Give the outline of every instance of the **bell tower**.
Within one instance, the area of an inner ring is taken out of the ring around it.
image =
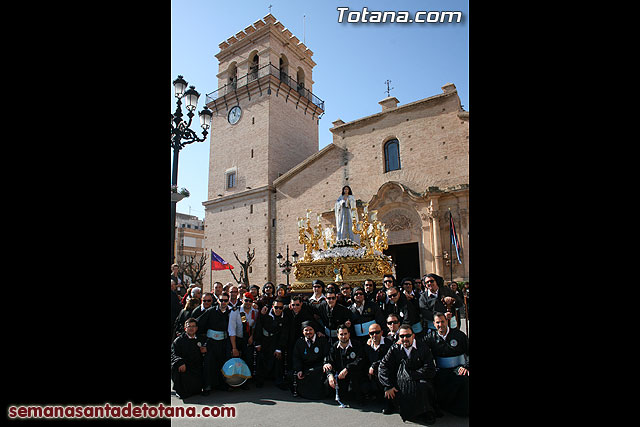
[[[275,213],[273,181],[304,160],[318,151],[318,122],[324,111],[324,102],[313,93],[312,71],[316,64],[312,59],[313,52],[270,14],[219,44],[218,89],[206,95],[206,103],[212,114],[208,186],[208,200],[202,203],[205,207],[205,239],[207,251],[211,249],[235,267],[236,277],[240,266],[232,252],[236,252],[242,261],[248,247],[255,250],[255,257],[249,277],[252,284],[262,285],[266,280],[275,280]],[[226,283],[233,277],[226,271],[213,271],[211,280]]]

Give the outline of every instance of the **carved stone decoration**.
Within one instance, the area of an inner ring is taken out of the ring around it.
[[[427,208],[427,215],[428,215],[430,219],[436,219],[436,220],[440,218],[440,212],[436,209],[434,209],[432,205],[429,205]]]
[[[386,197],[389,201],[394,202],[398,201],[398,200],[402,195],[402,191],[400,188],[394,187],[389,189],[386,193]]]
[[[411,229],[413,226],[411,220],[407,216],[400,214],[396,214],[391,217],[387,220],[387,225],[390,231],[397,231],[407,229]]]

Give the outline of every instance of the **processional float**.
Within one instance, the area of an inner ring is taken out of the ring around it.
[[[347,284],[353,286],[362,285],[365,279],[371,279],[379,282],[384,274],[393,274],[393,263],[391,257],[382,252],[388,248],[388,228],[377,219],[377,211],[368,212],[368,203],[363,206],[363,214],[360,221],[354,207],[351,211],[352,230],[359,238],[359,243],[349,239],[336,240],[335,226],[323,227],[321,223],[321,215],[317,214],[317,222],[316,226],[311,225],[311,210],[307,209],[306,218],[298,218],[299,243],[304,244],[304,254],[302,259],[294,263],[294,271],[295,281],[292,286],[294,292],[312,292],[312,280],[319,279],[326,283]]]

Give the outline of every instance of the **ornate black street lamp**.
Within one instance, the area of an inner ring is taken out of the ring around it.
[[[286,251],[286,260],[282,263],[283,258],[282,254],[278,253],[277,257],[278,267],[283,268],[282,273],[286,274],[287,280],[287,289],[289,286],[289,276],[291,272],[293,264],[289,260],[289,248],[287,244]],[[292,256],[294,263],[297,262],[299,256],[295,250]]]
[[[206,106],[199,113],[202,130],[202,138],[198,138],[195,132],[190,128],[197,105],[200,94],[196,91],[194,86],[190,86],[188,90],[185,90],[188,84],[180,74],[177,79],[173,81],[177,103],[176,111],[171,116],[171,146],[173,149],[173,160],[171,186],[177,189],[178,164],[179,151],[185,146],[194,142],[203,142],[207,135],[210,127],[213,114]],[[179,199],[172,194],[171,204],[171,263],[174,263],[176,206]],[[183,120],[182,107],[182,100],[184,98],[188,121]]]

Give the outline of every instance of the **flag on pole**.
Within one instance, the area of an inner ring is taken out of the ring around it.
[[[450,215],[450,234],[452,243],[455,248],[457,257],[459,264],[462,264],[461,257],[460,259],[461,248],[459,240],[456,232],[454,223],[452,215]]]
[[[218,255],[212,250],[211,251],[211,270],[218,270],[233,269],[233,266],[225,261]]]

